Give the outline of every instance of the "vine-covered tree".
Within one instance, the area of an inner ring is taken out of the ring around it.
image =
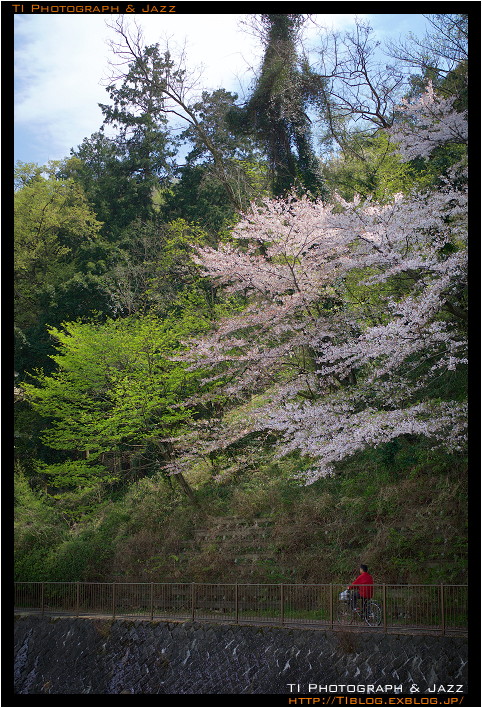
[[[282,195],[295,186],[301,190],[308,191],[314,196],[320,196],[323,192],[323,184],[318,161],[313,149],[310,121],[306,110],[311,91],[306,82],[306,60],[301,61],[297,52],[297,38],[305,17],[294,14],[261,14],[259,18],[265,49],[263,61],[252,95],[243,109],[232,110],[231,121],[242,132],[255,135],[265,150],[272,175],[272,191],[274,195]]]

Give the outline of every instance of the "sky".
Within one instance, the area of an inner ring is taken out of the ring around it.
[[[50,160],[58,160],[69,156],[71,150],[100,128],[103,119],[98,103],[109,103],[105,85],[110,72],[109,61],[113,57],[107,41],[116,35],[107,23],[116,19],[116,15],[14,15],[14,71],[15,93],[14,124],[14,159],[44,165]],[[252,70],[259,66],[263,52],[259,40],[244,30],[240,23],[250,16],[235,14],[136,15],[135,19],[142,28],[146,44],[160,43],[161,48],[167,39],[172,48],[186,46],[189,66],[204,67],[201,87],[207,91],[222,87],[237,93],[241,98],[247,94],[253,75]],[[420,36],[424,34],[426,23],[422,15],[400,14],[359,14],[358,18],[369,19],[378,40],[397,39],[411,31]],[[351,14],[313,15],[316,24],[341,31],[352,27],[355,17]],[[319,30],[313,22],[306,27],[308,45],[315,46]],[[134,16],[130,15],[125,18],[132,22]]]

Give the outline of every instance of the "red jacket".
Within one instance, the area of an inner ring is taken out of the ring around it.
[[[358,588],[360,597],[365,598],[373,598],[373,578],[368,572],[364,572],[358,576],[354,582],[348,587],[351,589]]]

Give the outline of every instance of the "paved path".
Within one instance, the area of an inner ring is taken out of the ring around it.
[[[237,624],[234,618],[217,616],[199,616],[195,614],[194,621],[203,623],[208,622],[235,625],[266,626],[327,631],[377,632],[385,633],[384,626],[371,627],[361,622],[348,625],[334,621],[332,625],[328,622],[313,620],[295,620],[285,619],[282,624],[279,619],[250,619],[240,618]],[[387,625],[386,633],[399,634],[438,636],[442,634],[441,627],[431,626]],[[193,620],[192,614],[187,614],[183,617],[168,615],[161,615],[155,614],[152,619],[149,615],[115,613],[115,619],[138,620],[160,622],[184,622]],[[82,612],[78,614],[67,611],[44,611],[42,615],[52,617],[65,617],[109,620],[114,618],[112,614]],[[467,636],[467,628],[446,628],[445,632],[446,636]],[[15,614],[25,616],[42,614],[41,610],[23,609],[14,609]]]

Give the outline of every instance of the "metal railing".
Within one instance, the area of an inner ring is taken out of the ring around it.
[[[237,623],[276,624],[317,626],[336,629],[347,623],[346,604],[340,601],[339,594],[347,586],[340,584],[258,584],[230,583],[220,584],[198,583],[100,583],[78,582],[16,582],[14,596],[15,611],[42,614],[93,615],[184,620],[213,620]],[[378,615],[378,620],[370,625],[360,613],[349,612],[348,623],[353,628],[388,632],[393,631],[432,632],[444,634],[465,634],[467,630],[467,585],[405,585],[379,584],[373,586],[373,599]],[[340,620],[340,608],[345,608],[344,621]]]

